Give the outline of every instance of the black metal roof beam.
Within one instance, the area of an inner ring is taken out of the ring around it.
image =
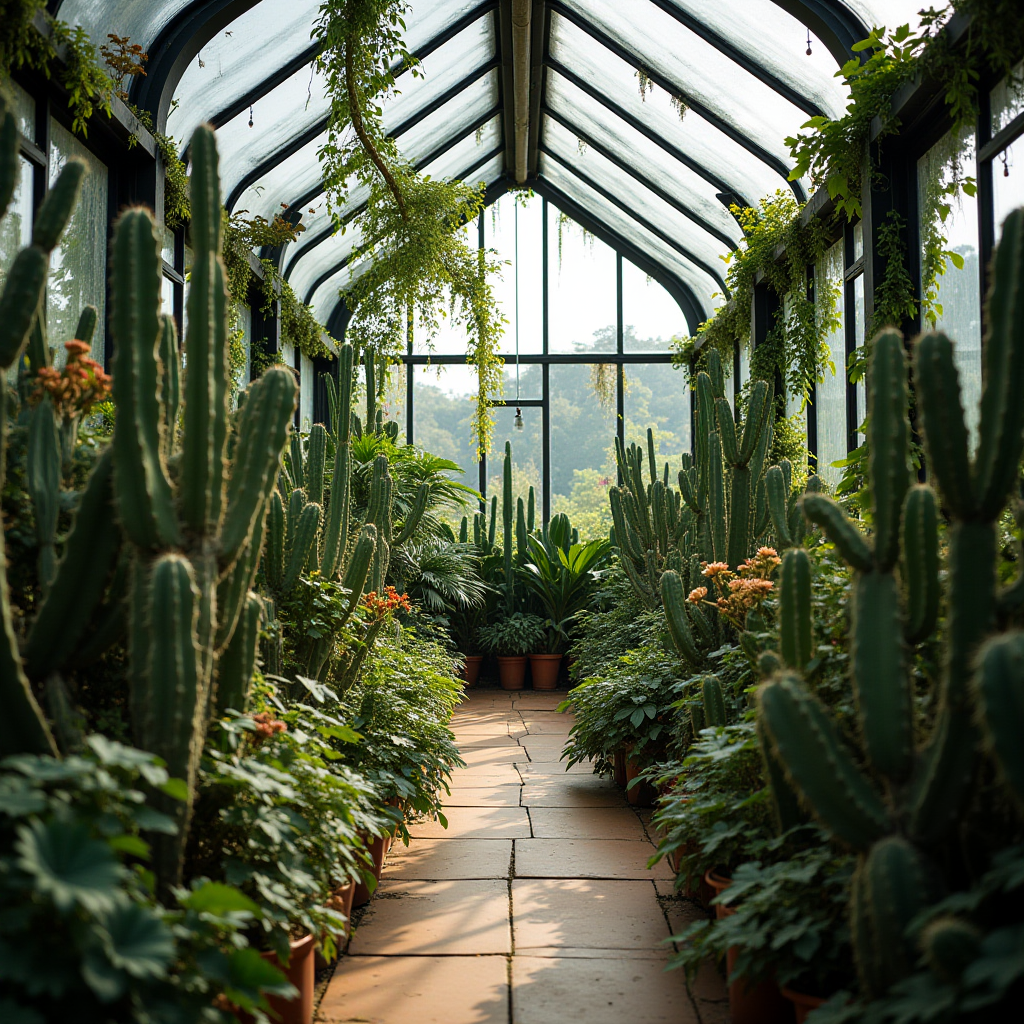
[[[854,56],[864,62],[870,54],[866,52],[855,53],[852,48],[854,44],[866,38],[871,30],[840,0],[772,0],[775,4],[799,20],[820,39],[841,67]]]
[[[535,176],[537,172],[539,142],[541,127],[541,109],[544,103],[545,85],[545,59],[548,49],[548,42],[550,30],[550,18],[546,3],[542,0],[534,0],[532,15],[530,98],[530,118],[527,157],[527,177]]]
[[[678,83],[672,81],[660,73],[647,68],[638,57],[603,31],[570,9],[559,0],[550,0],[552,9],[601,45],[638,71],[642,71],[647,78],[673,96],[678,97],[694,112],[779,174],[787,181],[790,169],[784,161],[769,152],[699,100],[695,99]],[[787,182],[801,203],[807,199],[805,191],[798,181]]]
[[[515,142],[513,96],[513,58],[511,0],[500,0],[498,12],[498,49],[502,70],[500,78],[500,99],[503,115],[503,136],[506,153],[505,167],[508,172],[513,171],[515,159],[514,148]]]
[[[166,122],[174,92],[189,63],[215,34],[256,5],[259,0],[194,0],[166,25],[149,47],[149,57],[145,77],[137,78],[131,88],[132,99],[136,106],[150,112],[157,130],[161,132],[166,131]]]
[[[731,60],[795,106],[812,116],[824,116],[825,112],[812,100],[779,78],[761,64],[739,49],[725,37],[688,12],[680,8],[671,0],[648,0],[653,4],[689,30],[713,46]]]
[[[492,58],[467,75],[399,125],[389,133],[394,139],[407,132],[425,118],[458,96],[458,94],[498,66],[497,58]],[[294,140],[280,150],[260,163],[233,188],[226,204],[229,210],[233,209],[234,205],[243,192],[278,163],[296,151]],[[315,130],[314,137],[326,131],[329,121],[329,114],[317,121],[310,131]],[[305,145],[310,139],[308,130],[303,136]],[[290,204],[289,210],[293,208],[296,204]]]
[[[570,120],[549,107],[543,107],[543,113],[564,127],[592,149],[660,198],[678,212],[733,250],[739,242],[731,237],[652,180],[595,140],[591,135],[580,129]]]
[[[518,358],[521,365],[562,365],[671,363],[675,357],[672,353],[664,352],[634,353],[598,352],[585,352],[536,354],[520,354]],[[416,366],[433,365],[467,365],[466,354],[445,355],[441,354],[420,354],[410,355],[405,353],[397,357],[398,361]],[[521,400],[504,401],[505,406],[514,407],[518,405],[525,407],[540,405],[542,400]],[[516,358],[512,352],[500,353],[506,358],[512,359]]]
[[[314,248],[334,236],[336,232],[333,225],[320,232],[290,258],[288,265],[282,276],[288,280],[297,263]],[[466,133],[445,143],[416,163],[416,169],[420,170],[434,161],[477,130],[477,126]],[[503,151],[503,143],[475,161],[460,177],[461,178],[471,174]],[[347,223],[364,211],[367,203],[363,202],[348,211],[342,222]],[[338,266],[338,270],[347,264],[348,258]],[[488,118],[495,116],[496,110],[492,110]],[[314,288],[319,286],[319,280]]]
[[[572,175],[624,212],[629,218],[652,234],[708,275],[720,286],[728,298],[729,294],[724,279],[716,269],[695,254],[691,250],[674,239],[672,235],[662,229],[638,213],[627,202],[575,167],[570,166],[541,142],[540,151],[561,165]]]
[[[721,192],[732,192],[742,199],[744,205],[751,205],[748,197],[743,197],[740,191],[726,180],[712,173],[683,150],[668,141],[656,131],[642,122],[595,86],[581,78],[550,55],[547,59],[548,68],[567,80],[625,123],[661,148],[675,159],[698,175]]]
[[[637,246],[594,217],[583,207],[564,193],[541,174],[537,179],[534,189],[589,232],[623,255],[627,259],[663,286],[678,303],[693,330],[708,317],[701,303],[688,284],[654,260]]]

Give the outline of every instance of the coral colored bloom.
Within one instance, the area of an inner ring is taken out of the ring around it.
[[[714,578],[722,574],[731,573],[728,564],[723,562],[714,562],[706,565],[701,574],[710,578]]]
[[[687,599],[690,603],[699,604],[707,595],[708,591],[706,587],[697,587],[690,592]]]

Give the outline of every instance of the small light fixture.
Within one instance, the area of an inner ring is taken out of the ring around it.
[[[812,46],[811,35],[808,27],[807,36],[807,43],[806,56],[812,56]]]
[[[253,107],[254,106],[250,105],[250,114],[248,124],[251,129],[254,126],[253,115]]]
[[[524,423],[521,408],[517,407],[514,422],[514,429],[520,432],[524,430]]]

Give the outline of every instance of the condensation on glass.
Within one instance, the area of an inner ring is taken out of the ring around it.
[[[102,364],[104,357],[108,206],[108,175],[106,166],[76,137],[51,117],[50,130],[50,184],[55,181],[69,158],[82,159],[87,168],[79,200],[59,244],[52,253],[47,284],[46,317],[49,344],[55,351],[55,363],[62,366],[66,356],[64,344],[73,339],[80,314],[86,305],[96,305],[99,316],[92,344],[92,357]]]
[[[941,194],[952,178],[956,163],[973,171],[975,160],[973,133],[958,138],[948,133],[918,161],[918,205],[922,243],[922,296],[929,292],[925,279],[926,245],[929,238],[944,252],[955,254],[944,258],[945,270],[936,277],[932,291],[934,298],[923,310],[926,326],[945,332],[954,342],[954,356],[960,378],[961,398],[972,443],[976,443],[981,389],[981,313],[978,204],[976,198],[961,194],[951,201]],[[948,205],[948,212],[944,220],[937,210],[940,204]]]
[[[828,333],[825,340],[832,366],[825,368],[823,379],[816,385],[813,410],[817,429],[817,472],[825,481],[835,484],[843,472],[831,464],[845,459],[848,453],[846,379],[845,366],[846,362],[844,280],[844,245],[842,239],[828,249],[815,267],[815,292],[820,308],[821,300],[828,291],[835,296],[838,326]]]

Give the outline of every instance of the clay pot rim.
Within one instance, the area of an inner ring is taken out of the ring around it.
[[[538,660],[549,661],[557,659],[560,660],[565,656],[561,654],[546,654],[531,654],[527,656],[530,660]]]
[[[528,659],[529,655],[509,656],[495,655],[496,659],[500,662],[511,662],[515,661],[524,662]]]
[[[727,876],[717,874],[713,869],[709,869],[705,874],[704,879],[707,884],[719,892],[729,887],[732,883],[733,879]]]
[[[784,986],[780,986],[780,991],[782,995],[796,1004],[806,1006],[813,1009],[822,1006],[827,1000],[826,998],[812,995]]]
[[[472,655],[464,654],[463,657],[464,661],[468,662],[473,661],[477,662],[481,662],[485,659],[486,655]]]

